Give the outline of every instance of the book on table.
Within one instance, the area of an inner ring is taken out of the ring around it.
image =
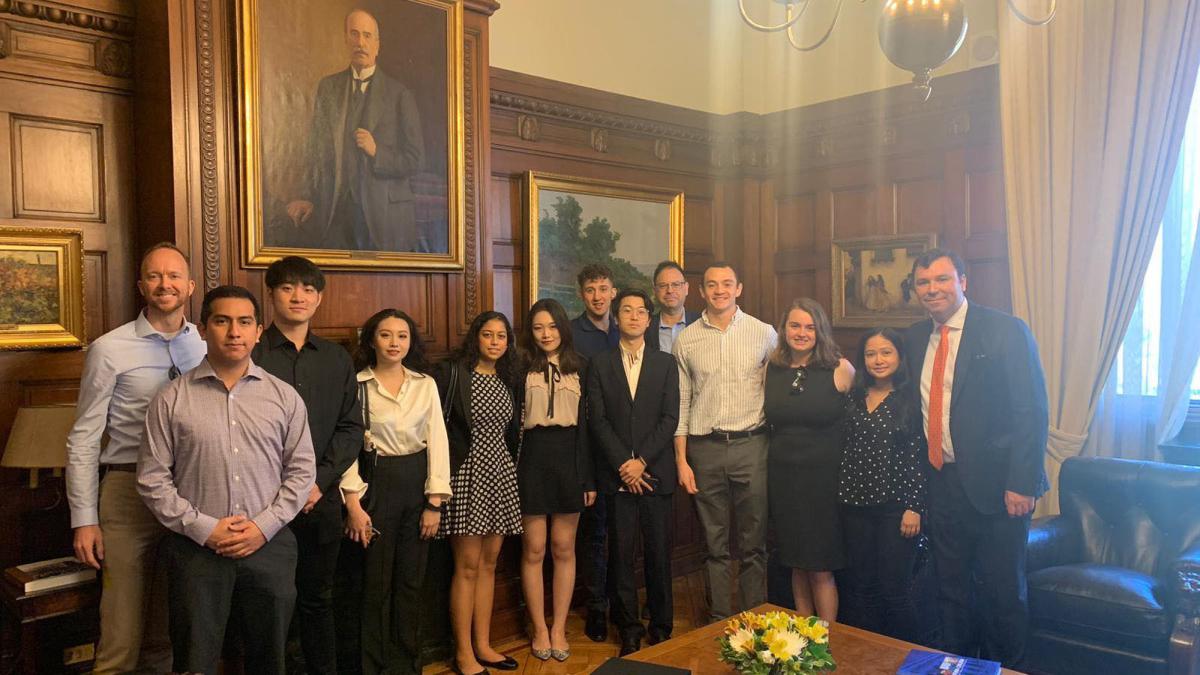
[[[69,556],[11,567],[5,570],[4,575],[8,582],[14,584],[25,593],[31,593],[50,590],[95,579],[97,570],[86,564],[78,561],[73,557]]]
[[[997,662],[923,650],[913,649],[908,654],[898,670],[896,675],[999,675],[1002,666]]]

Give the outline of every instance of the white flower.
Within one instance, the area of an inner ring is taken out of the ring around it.
[[[748,629],[743,627],[730,635],[729,640],[730,647],[736,651],[743,651],[747,653],[753,654],[755,638],[754,633]]]
[[[759,660],[767,664],[771,664],[775,663],[775,658],[769,650],[764,650],[758,653]]]
[[[763,639],[768,649],[763,653],[771,653],[775,659],[785,661],[799,655],[808,643],[807,639],[789,630],[769,630],[764,634]]]

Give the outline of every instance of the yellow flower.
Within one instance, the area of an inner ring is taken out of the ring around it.
[[[729,636],[729,643],[731,648],[737,651],[743,651],[752,654],[755,652],[754,646],[755,638],[754,634],[749,630],[745,628],[739,628]]]
[[[791,623],[791,616],[785,613],[779,611],[768,613],[765,617],[765,621],[766,627],[779,631],[787,630]]]
[[[799,630],[800,634],[812,642],[819,644],[825,644],[828,640],[828,623],[822,620],[812,622],[802,621]]]
[[[781,661],[789,660],[799,654],[808,643],[807,639],[789,630],[767,630],[762,638],[768,650],[775,659]]]

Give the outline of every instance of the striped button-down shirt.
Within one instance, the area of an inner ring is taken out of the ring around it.
[[[81,381],[75,423],[67,442],[68,463],[66,481],[72,528],[99,523],[99,464],[131,464],[136,462],[143,435],[147,407],[155,394],[174,376],[191,370],[204,358],[206,347],[193,324],[185,322],[181,330],[170,337],[158,332],[142,312],[135,319],[103,335],[94,341],[88,349]],[[106,433],[108,444],[101,443]]]
[[[721,330],[709,322],[706,310],[699,320],[684,329],[675,342],[673,352],[679,366],[680,412],[676,435],[706,435],[714,431],[750,431],[765,424],[764,405],[764,377],[769,356],[777,342],[777,334],[773,327],[745,313],[739,307],[726,329]]]
[[[252,520],[269,540],[299,513],[314,485],[315,461],[304,403],[295,389],[253,364],[230,391],[207,360],[163,389],[150,404],[138,465],[138,489],[149,509],[164,526],[203,545],[221,518],[241,514]]]

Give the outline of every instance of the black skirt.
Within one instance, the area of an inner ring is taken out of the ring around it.
[[[583,508],[583,489],[577,464],[576,427],[538,426],[524,432],[518,469],[518,483],[522,515],[528,516],[573,513],[580,513]]]

